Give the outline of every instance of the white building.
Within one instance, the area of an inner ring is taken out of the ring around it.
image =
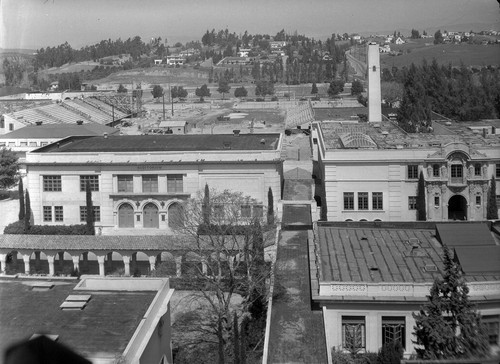
[[[69,138],[31,152],[26,156],[27,172],[27,188],[30,193],[35,224],[79,224],[86,220],[85,187],[87,180],[91,184],[93,203],[97,218],[96,226],[102,228],[104,234],[120,234],[122,228],[142,229],[142,233],[163,231],[169,233],[180,203],[208,185],[212,188],[222,191],[226,189],[239,191],[257,200],[258,204],[252,206],[252,215],[262,216],[267,204],[267,194],[270,187],[273,191],[276,207],[281,191],[282,164],[280,158],[282,143],[281,134],[253,134],[227,135],[160,135],[77,137]]]

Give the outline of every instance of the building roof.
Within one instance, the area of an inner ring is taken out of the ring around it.
[[[184,127],[187,123],[187,121],[173,120],[170,120],[166,121],[161,121],[158,126],[158,127],[162,128],[173,127]]]
[[[91,122],[89,123],[85,123],[81,125],[71,124],[59,124],[37,125],[29,125],[23,128],[17,129],[9,133],[0,136],[0,139],[60,139],[71,136],[92,136],[101,135],[106,132],[110,135],[120,133],[119,129],[110,127],[96,123]]]
[[[443,248],[436,238],[434,229],[420,229],[408,227],[390,228],[381,228],[367,223],[367,228],[318,225],[317,241],[319,245],[320,271],[320,282],[354,282],[377,283],[405,282],[410,283],[432,283],[436,277],[440,277],[443,266]],[[500,279],[500,272],[471,272],[465,276],[468,281],[487,281]]]
[[[171,151],[206,151],[229,150],[277,150],[280,139],[280,134],[242,134],[235,136],[228,134],[215,134],[213,135],[131,135],[100,137],[72,137],[64,140],[36,150],[35,153],[69,153],[92,152],[126,152]]]
[[[73,291],[76,283],[64,281],[54,281],[51,289],[39,291],[33,289],[34,280],[0,280],[0,296],[2,300],[0,307],[0,352],[4,353],[7,347],[22,340],[28,339],[34,334],[45,334],[58,335],[58,342],[71,348],[81,355],[88,357],[94,356],[115,358],[123,352],[154,299],[158,291],[85,291],[84,294],[90,294],[91,298],[83,310],[62,310],[60,306],[70,294],[82,294],[82,291]]]
[[[445,224],[436,224],[436,236],[442,244],[452,248],[460,246],[473,246],[496,245],[495,241],[492,236],[487,224],[483,223],[454,223],[452,224],[449,223]]]

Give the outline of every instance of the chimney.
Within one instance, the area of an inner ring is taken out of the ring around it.
[[[381,101],[381,93],[380,70],[380,56],[379,45],[374,42],[370,42],[367,47],[367,62],[368,84],[368,122],[382,122]]]
[[[36,124],[38,126],[42,125],[43,122],[41,121],[36,121],[35,125]]]
[[[82,125],[83,124],[83,120],[77,120],[76,123],[78,125]]]
[[[104,139],[107,139],[108,138],[108,134],[106,131],[103,135]]]
[[[240,130],[233,130],[233,136],[238,137],[239,137],[240,133]]]

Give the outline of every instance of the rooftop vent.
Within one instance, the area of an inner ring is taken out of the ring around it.
[[[37,121],[34,123],[38,126],[42,125],[43,121]]]
[[[410,238],[408,242],[412,247],[413,248],[420,248],[420,242],[418,238]]]
[[[264,145],[266,143],[265,140],[266,139],[262,139],[259,141],[261,142],[259,143]]]
[[[240,133],[240,130],[233,130],[233,136],[238,137],[239,137]]]
[[[51,334],[44,334],[36,333],[32,335],[29,340],[37,339],[39,337],[44,336],[50,339],[55,342],[57,342],[59,338],[59,335]]]
[[[32,287],[32,291],[47,291],[53,288],[54,287],[54,283],[50,282],[36,282],[31,285]]]
[[[389,132],[387,131],[382,131],[382,133],[381,134],[385,136],[388,136],[389,134]]]
[[[105,139],[109,138],[108,137],[108,133],[107,132],[103,133],[104,140]]]
[[[445,125],[450,126],[453,124],[449,121],[448,120],[445,124]]]
[[[373,266],[369,268],[371,272],[372,271],[379,271],[379,268],[375,266]]]
[[[437,268],[436,265],[432,264],[427,264],[426,266],[425,264],[424,270],[427,272],[437,272]]]
[[[66,299],[59,307],[63,310],[83,310],[91,298],[91,295],[69,295]]]
[[[82,125],[83,124],[83,120],[77,120],[76,123],[78,125]]]
[[[223,148],[226,149],[231,149],[231,143],[229,142],[223,142]]]

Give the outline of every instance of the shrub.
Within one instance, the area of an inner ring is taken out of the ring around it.
[[[25,233],[24,228],[24,221],[19,220],[6,226],[4,230],[4,234],[17,234],[40,235],[87,235],[87,230],[86,225],[82,224],[76,225],[34,225],[30,227],[28,233]]]

